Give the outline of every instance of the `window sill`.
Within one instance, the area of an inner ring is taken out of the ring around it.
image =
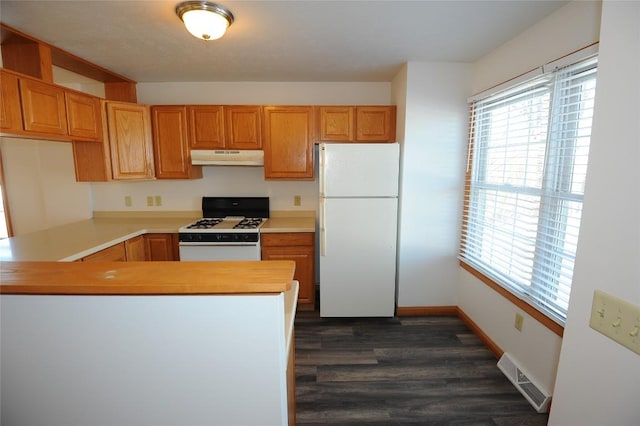
[[[562,338],[565,328],[548,317],[543,313],[528,303],[507,290],[497,283],[461,260],[459,262],[460,266],[471,274],[525,312],[547,328]]]

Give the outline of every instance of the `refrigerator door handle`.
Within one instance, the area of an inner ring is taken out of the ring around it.
[[[320,145],[319,150],[319,193],[320,197],[325,197],[326,175],[325,171],[326,157],[326,153],[324,145]]]
[[[320,256],[326,256],[326,215],[325,208],[326,200],[321,198],[320,209],[320,222],[319,226],[320,230]]]

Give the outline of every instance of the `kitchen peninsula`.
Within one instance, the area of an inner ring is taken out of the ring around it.
[[[248,424],[279,425],[294,424],[293,320],[295,313],[298,287],[293,278],[295,263],[291,261],[239,262],[0,262],[2,416],[1,423],[9,425],[128,424],[151,425],[200,424],[244,425]]]

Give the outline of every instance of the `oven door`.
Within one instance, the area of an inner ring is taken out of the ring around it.
[[[180,261],[221,261],[244,260],[261,260],[260,247],[259,243],[214,243],[200,242],[196,243],[184,242],[180,242],[179,247]]]

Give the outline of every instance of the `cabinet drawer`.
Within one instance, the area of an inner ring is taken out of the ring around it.
[[[314,246],[314,233],[267,233],[265,234],[261,234],[261,242],[262,246]]]

